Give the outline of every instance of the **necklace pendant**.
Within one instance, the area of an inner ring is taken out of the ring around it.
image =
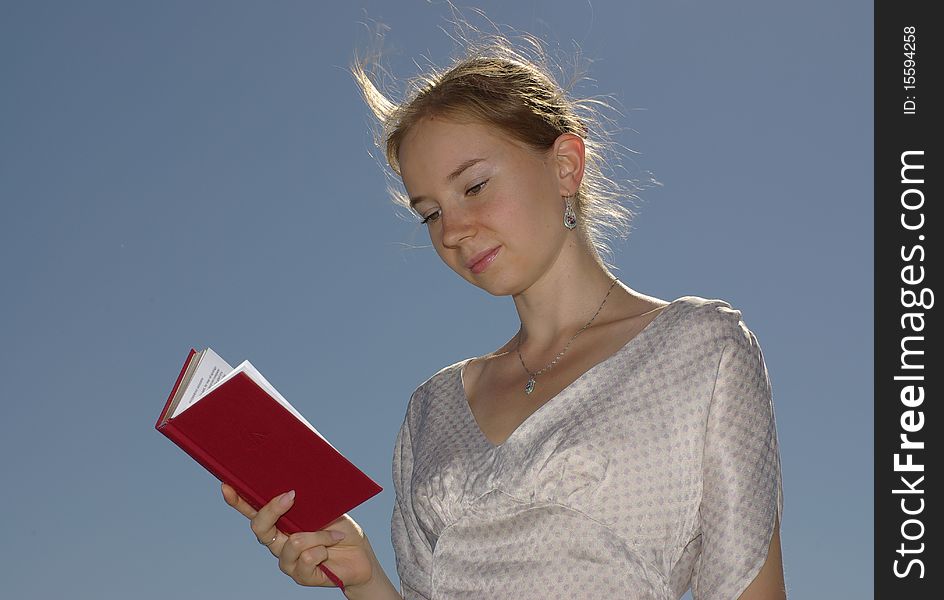
[[[526,394],[530,394],[533,390],[535,385],[535,381],[534,376],[530,377],[525,387],[525,390]]]

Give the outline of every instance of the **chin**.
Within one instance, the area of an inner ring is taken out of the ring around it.
[[[509,296],[517,293],[517,289],[504,282],[492,281],[477,281],[469,279],[465,279],[471,284],[485,291],[491,295],[496,297]]]
[[[463,265],[461,267],[457,266],[449,265],[452,270],[469,284],[485,291],[495,297],[510,296],[519,293],[521,289],[520,283],[513,281],[509,281],[508,273],[504,272],[500,269],[490,269],[484,273],[480,274],[473,273]]]
[[[497,290],[493,288],[483,287],[479,286],[491,295],[497,297],[501,297],[510,296],[516,293],[510,289],[499,289]]]

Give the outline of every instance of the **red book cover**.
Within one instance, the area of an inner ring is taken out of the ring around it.
[[[380,492],[382,488],[288,410],[244,372],[238,373],[219,385],[175,417],[168,418],[173,398],[181,384],[188,366],[196,354],[192,349],[155,427],[221,481],[230,485],[256,510],[281,493],[292,489],[296,490],[295,504],[278,520],[277,527],[286,534],[320,530],[347,512]],[[324,569],[334,583],[343,589],[340,580]]]

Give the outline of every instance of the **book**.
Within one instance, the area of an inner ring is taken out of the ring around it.
[[[199,352],[191,349],[155,427],[218,479],[231,486],[257,511],[277,495],[292,489],[296,490],[295,504],[277,521],[277,527],[286,534],[320,530],[350,510],[382,491],[381,487],[348,460],[332,445],[246,360],[234,369],[211,348]],[[334,583],[344,590],[341,581],[322,565],[322,569]]]

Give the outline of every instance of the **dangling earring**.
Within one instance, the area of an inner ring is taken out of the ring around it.
[[[563,219],[563,223],[566,228],[572,230],[576,227],[577,222],[577,218],[571,198],[577,195],[575,193],[574,196],[564,196],[565,202],[565,207]]]

